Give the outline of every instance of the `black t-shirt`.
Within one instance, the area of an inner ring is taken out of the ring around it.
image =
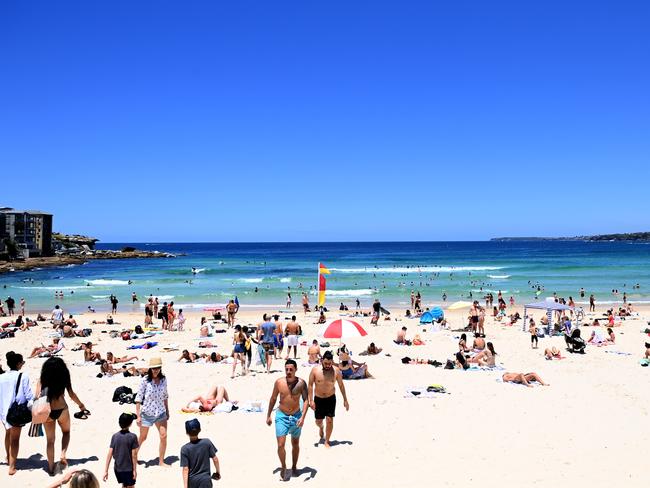
[[[6,301],[7,307],[11,309],[14,308],[15,304],[15,300],[12,298],[8,298]]]
[[[373,304],[373,309],[375,312],[379,312],[381,307],[381,304],[378,302]]]
[[[189,467],[189,488],[197,488],[207,486],[212,486],[210,468],[210,463],[212,459],[217,454],[217,449],[209,439],[199,439],[194,442],[190,442],[181,447],[180,463],[181,467]]]
[[[133,433],[128,431],[120,431],[112,435],[110,444],[110,448],[113,449],[113,457],[115,462],[114,466],[115,472],[129,472],[133,471],[132,454],[132,450],[139,447],[137,436]]]

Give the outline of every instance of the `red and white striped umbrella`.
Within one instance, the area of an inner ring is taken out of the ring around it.
[[[367,332],[355,321],[344,319],[337,319],[329,321],[327,324],[325,324],[321,330],[320,335],[325,338],[333,338],[356,337],[366,336]]]

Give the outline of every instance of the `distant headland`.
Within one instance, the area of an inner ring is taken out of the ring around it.
[[[646,242],[650,241],[650,232],[636,232],[634,233],[625,233],[605,234],[586,236],[562,237],[499,237],[490,239],[490,241],[506,242],[513,241],[609,241],[629,241]]]

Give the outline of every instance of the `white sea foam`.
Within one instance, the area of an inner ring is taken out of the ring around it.
[[[509,290],[499,290],[485,289],[485,288],[482,290],[476,289],[470,290],[474,293],[491,293],[496,294],[500,291],[503,294],[505,294],[509,292]]]
[[[15,288],[21,289],[32,290],[64,290],[81,289],[92,288],[85,286],[66,286],[63,285],[59,286],[20,286]]]
[[[366,289],[354,290],[348,289],[350,290],[326,290],[325,295],[335,297],[352,297],[367,296],[371,295],[376,292],[370,289]],[[318,293],[317,290],[312,290],[310,293],[315,296]]]
[[[377,267],[355,268],[329,268],[332,272],[349,273],[451,273],[458,272],[481,271],[490,271],[504,269],[503,267],[489,266],[420,266],[402,267]]]
[[[237,280],[245,283],[261,283],[263,280],[263,278],[241,278]]]
[[[292,278],[288,277],[286,278],[282,278],[281,277],[280,282],[285,283],[290,283],[292,280]]]
[[[197,269],[193,269],[192,272],[196,274],[203,272],[207,271],[206,270],[206,268],[195,268]]]
[[[91,298],[96,299],[105,299],[110,297],[110,295],[91,295]]]
[[[83,280],[87,283],[98,286],[121,285],[127,285],[129,284],[128,280],[121,280],[101,279],[97,279],[93,280]]]
[[[493,279],[507,279],[511,277],[511,275],[489,275],[488,273],[487,277]]]

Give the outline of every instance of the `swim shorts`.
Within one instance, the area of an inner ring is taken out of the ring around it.
[[[262,343],[263,348],[267,353],[272,354],[274,353],[274,347],[273,343]]]
[[[315,419],[321,420],[327,417],[335,417],[336,399],[336,395],[332,395],[329,397],[323,398],[315,396],[314,398],[315,408]]]
[[[122,484],[122,486],[126,487],[135,485],[136,481],[133,477],[133,471],[124,471],[122,472],[114,471],[117,481]]]
[[[287,342],[289,347],[298,345],[298,336],[296,335],[290,335],[288,336],[287,337]]]
[[[289,435],[293,438],[298,438],[301,434],[301,428],[297,426],[297,422],[301,417],[303,413],[299,410],[293,414],[287,414],[283,412],[278,408],[276,411],[275,422],[276,437],[283,437]]]

